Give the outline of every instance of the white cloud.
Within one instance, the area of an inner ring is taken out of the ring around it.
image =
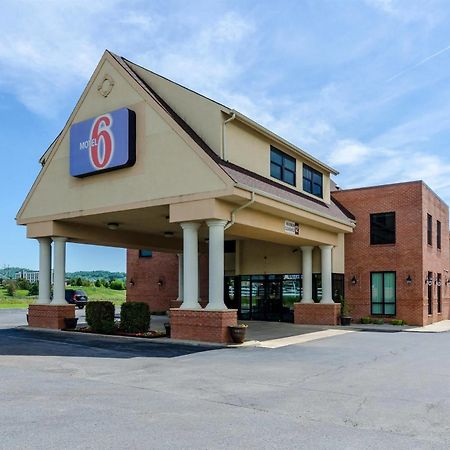
[[[231,12],[218,15],[216,20],[203,21],[201,17],[188,19],[182,14],[168,14],[162,17],[153,5],[140,4],[132,10],[127,2],[120,0],[90,2],[83,0],[75,0],[69,3],[56,1],[38,2],[20,0],[8,4],[0,17],[0,89],[15,95],[30,110],[40,115],[57,116],[61,108],[61,99],[67,99],[72,93],[81,91],[103,52],[107,48],[178,81],[203,92],[215,94],[221,91],[227,83],[237,79],[252,58],[245,56],[246,61],[241,61],[241,55],[245,55],[249,45],[247,40],[254,30],[253,24],[237,13]],[[27,9],[27,14],[20,14],[23,9]]]
[[[377,152],[371,149],[367,146],[357,141],[349,139],[341,140],[338,141],[335,149],[331,153],[329,158],[331,163],[338,166],[341,165],[357,165],[363,163],[372,153],[372,155]]]

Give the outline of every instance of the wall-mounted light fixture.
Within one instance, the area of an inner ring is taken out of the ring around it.
[[[425,284],[429,285],[427,286],[432,286],[433,282],[432,276],[430,277],[427,276],[425,280]]]
[[[356,285],[357,284],[357,280],[356,276],[353,276],[351,280],[352,285]]]
[[[133,278],[130,278],[129,283],[132,287],[133,286],[135,285],[135,282]]]
[[[161,276],[161,278],[159,278],[157,283],[159,287],[162,287],[164,284],[164,280]]]
[[[412,283],[412,279],[411,275],[408,274],[407,278],[406,279],[406,283],[409,285],[413,284]]]
[[[119,223],[113,222],[109,222],[111,223],[107,223],[107,228],[111,230],[117,230],[119,227]]]

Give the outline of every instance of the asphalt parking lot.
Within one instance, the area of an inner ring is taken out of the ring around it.
[[[263,348],[217,349],[201,346],[127,342],[81,335],[27,331],[13,328],[25,322],[23,312],[3,310],[0,314],[0,449],[60,449],[69,447],[82,449],[226,449],[230,448],[261,449],[387,449],[442,449],[450,447],[450,364],[449,359],[450,333],[397,333],[357,332],[275,349]]]

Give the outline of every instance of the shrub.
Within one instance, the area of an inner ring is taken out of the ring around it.
[[[114,280],[110,282],[110,286],[109,287],[114,290],[123,290],[125,289],[124,284],[122,281],[118,280]]]
[[[364,324],[368,324],[372,323],[372,319],[369,317],[362,317],[361,319],[361,323]]]
[[[341,296],[340,297],[340,315],[344,317],[346,317],[351,316],[352,310],[352,308],[346,299]]]
[[[39,294],[39,284],[37,283],[33,283],[30,288],[28,294],[30,296],[34,296]]]
[[[102,285],[100,280],[98,278],[95,282],[95,287],[101,287]]]
[[[150,322],[150,313],[149,308],[147,303],[139,302],[130,302],[122,304],[121,309],[121,317],[120,328],[124,331],[130,333],[135,333],[146,332],[149,330]]]
[[[89,301],[86,306],[86,319],[87,323],[94,332],[109,334],[114,331],[114,317],[115,309],[113,303],[108,301]]]
[[[21,278],[16,281],[16,285],[17,289],[24,290],[30,290],[31,286],[31,284],[28,280]]]
[[[394,325],[406,325],[406,322],[404,320],[398,319],[393,319],[392,321],[391,319],[391,324]]]
[[[373,322],[375,324],[381,325],[384,324],[384,320],[382,319],[374,319]]]
[[[16,284],[13,282],[9,282],[6,287],[7,292],[8,296],[14,296],[14,295],[16,291]]]

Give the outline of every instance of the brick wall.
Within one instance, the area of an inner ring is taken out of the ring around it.
[[[170,313],[171,333],[171,338],[176,339],[191,340],[207,342],[227,343],[231,341],[231,336],[228,327],[237,325],[237,310],[217,311],[194,310],[176,309],[171,309]]]
[[[334,326],[339,324],[340,304],[336,303],[329,304],[311,303],[294,303],[294,323],[297,324],[330,325]]]
[[[425,184],[423,187],[422,236],[423,262],[422,283],[424,303],[423,301],[423,309],[424,323],[430,323],[449,318],[449,306],[450,288],[445,283],[450,274],[444,270],[449,270],[449,249],[448,232],[449,228],[448,211],[447,205],[440,200]],[[428,296],[427,287],[424,281],[429,271],[433,273],[432,298],[432,314],[428,316]],[[442,311],[439,315],[437,311],[437,295],[438,287],[436,283],[436,274],[441,273],[442,283],[441,289],[442,295]],[[432,215],[432,246],[428,245],[427,240],[427,214]],[[437,220],[441,221],[441,249],[437,249]]]
[[[129,249],[127,252],[127,301],[140,301],[148,303],[151,311],[156,312],[168,311],[172,307],[176,307],[180,305],[176,300],[178,296],[178,258],[176,254],[169,253],[153,252],[153,256],[140,258],[138,250],[133,250]],[[200,255],[200,294],[203,305],[207,303],[208,297],[208,260],[206,255]],[[134,285],[129,284],[131,279],[134,281]],[[162,285],[157,284],[161,279]]]
[[[445,312],[439,316],[428,317],[425,284],[425,271],[430,270],[444,274],[444,269],[448,269],[448,240],[444,238],[448,235],[448,207],[442,202],[421,182],[410,182],[391,185],[338,191],[333,193],[334,197],[356,216],[357,225],[353,233],[345,236],[345,244],[346,298],[351,305],[353,318],[357,320],[362,317],[371,315],[371,306],[370,293],[371,289],[370,272],[396,271],[396,318],[404,319],[408,324],[421,325],[448,318],[448,298],[444,300]],[[396,244],[370,245],[370,213],[396,212]],[[434,226],[437,219],[442,221],[442,251],[437,253],[436,246],[430,249],[426,249],[426,213],[432,210]],[[448,287],[443,287],[443,296],[448,297]],[[409,274],[413,282],[409,285],[405,282]],[[350,282],[354,276],[357,280],[356,286]]]

